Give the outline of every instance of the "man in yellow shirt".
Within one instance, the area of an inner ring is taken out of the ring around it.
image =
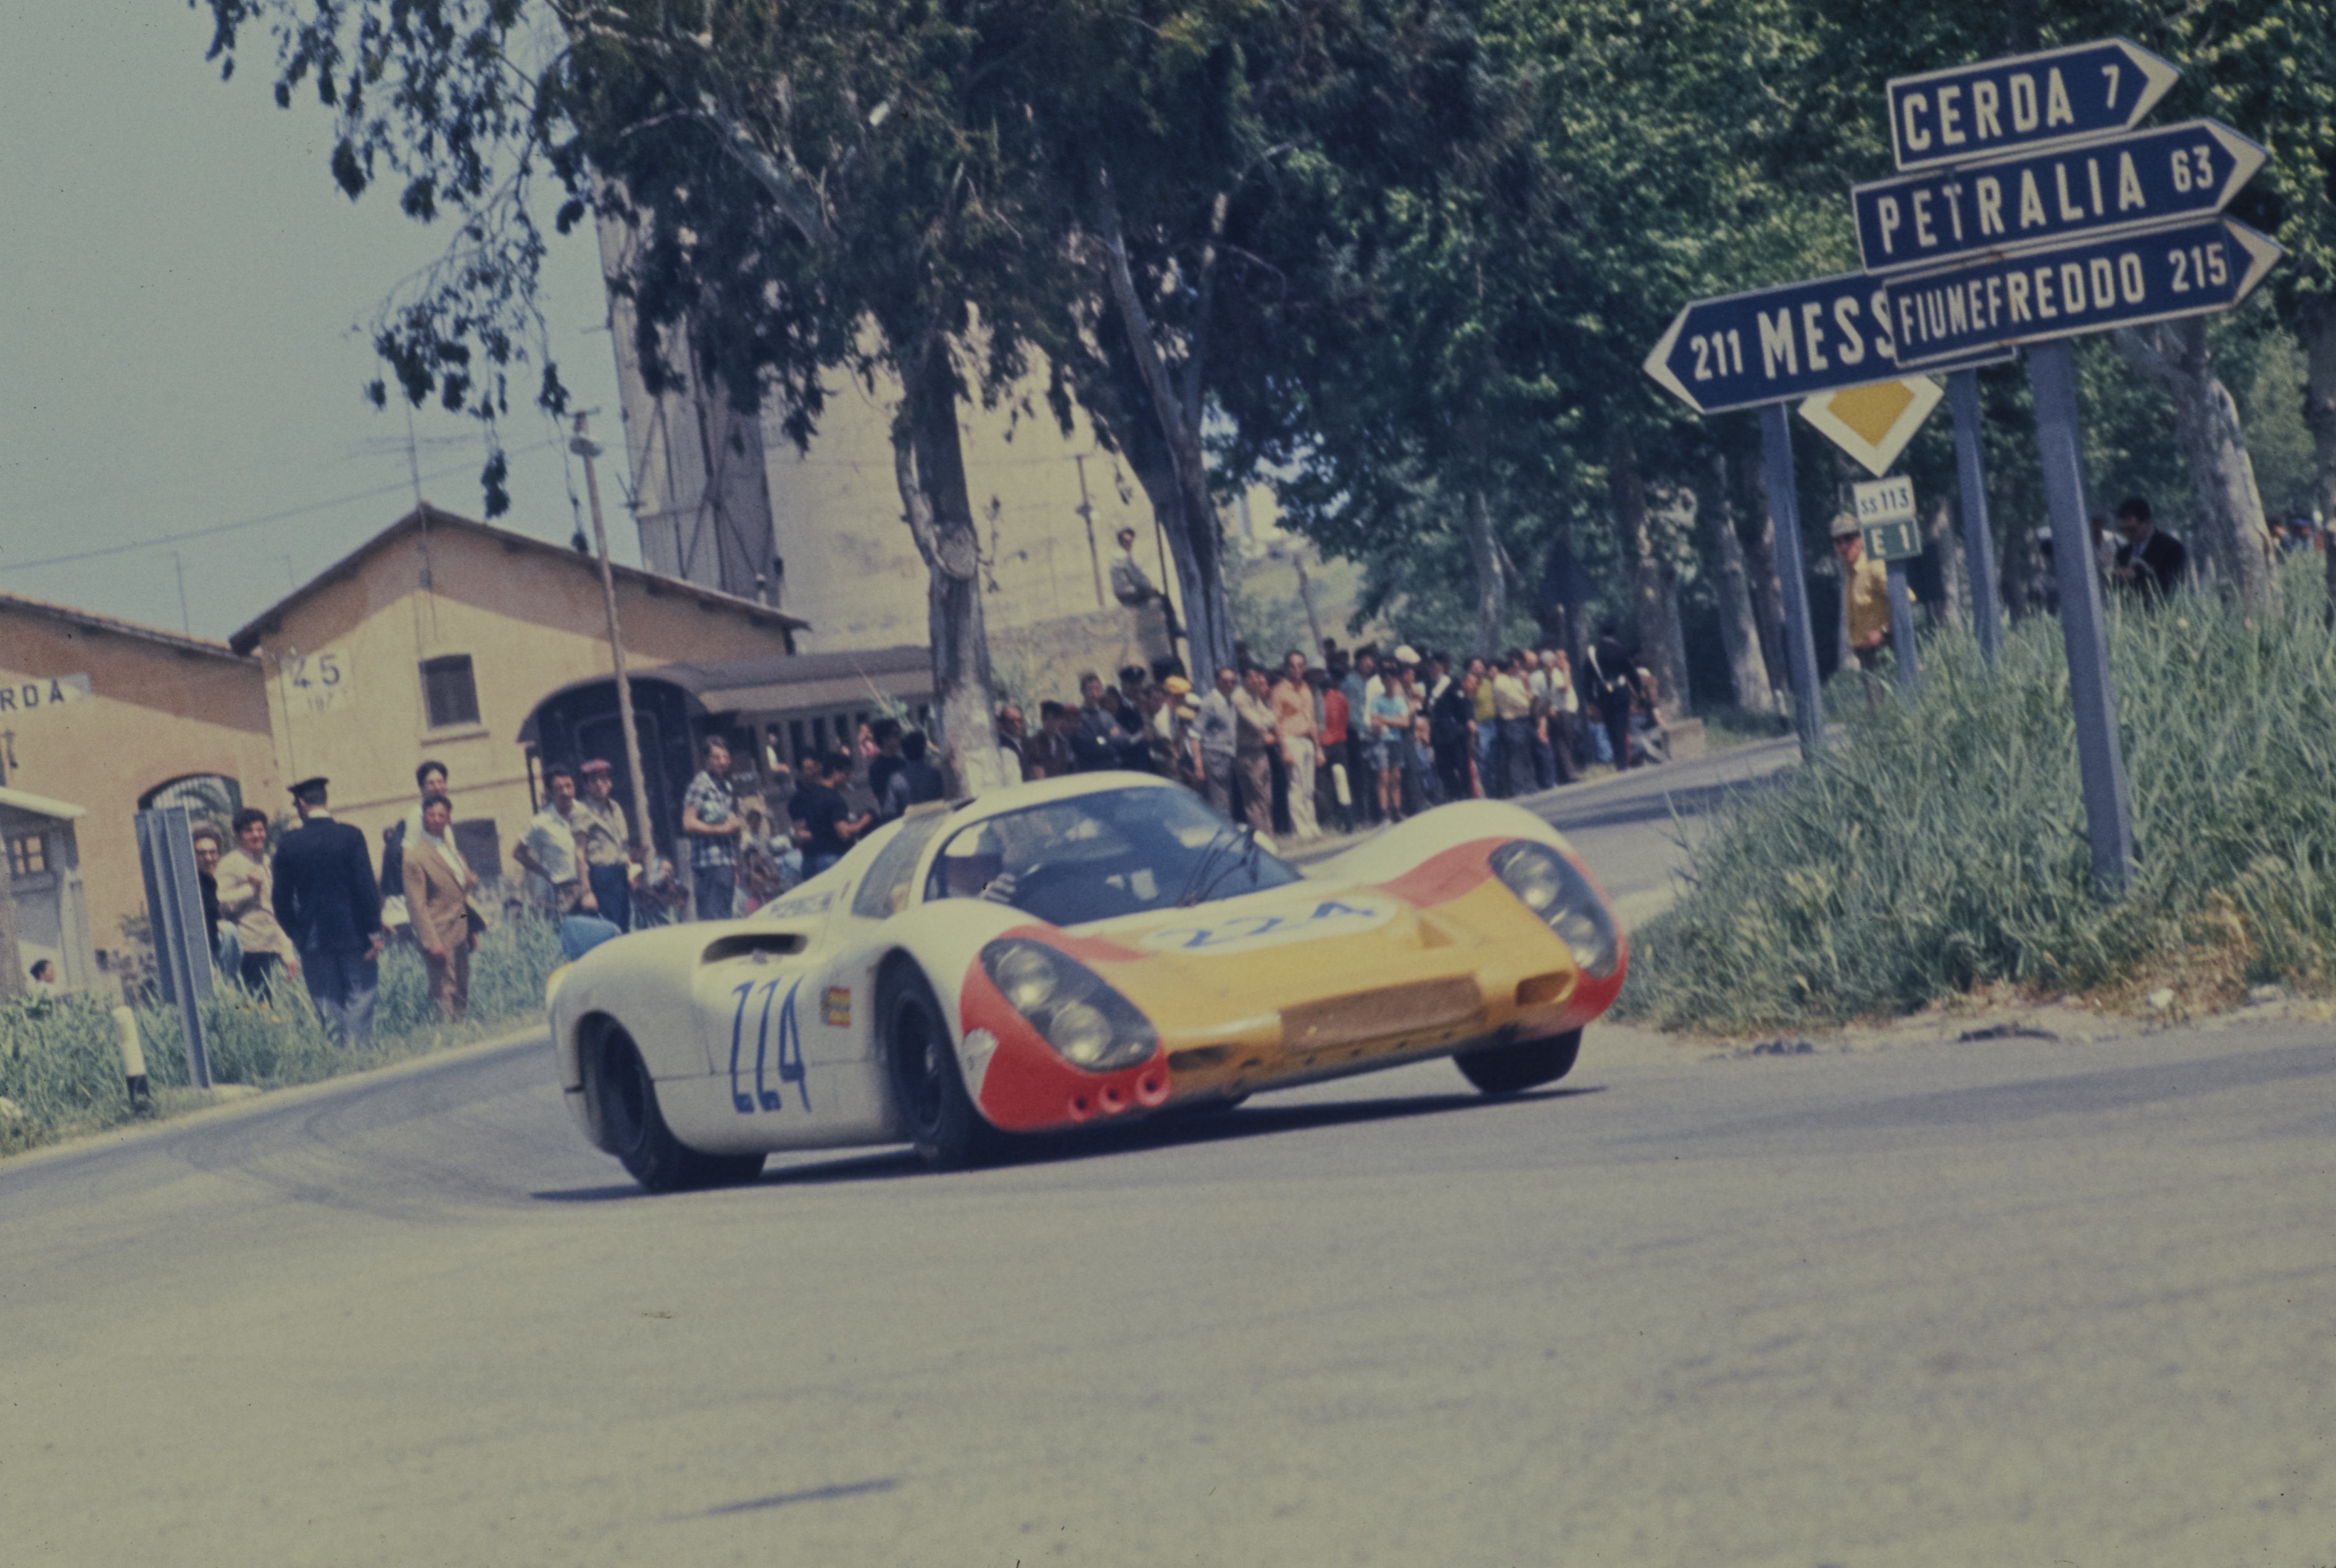
[[[1865,559],[1861,533],[1853,513],[1844,512],[1836,516],[1832,524],[1832,541],[1843,569],[1846,625],[1851,649],[1861,669],[1870,672],[1876,669],[1880,650],[1891,629],[1891,612],[1887,566],[1884,561]]]

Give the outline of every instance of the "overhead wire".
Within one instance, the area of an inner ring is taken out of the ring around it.
[[[207,538],[310,514],[412,489],[411,476],[397,482],[256,517],[88,550],[24,561],[0,561],[0,572],[21,570],[77,562]],[[429,481],[465,472],[467,464],[445,468],[424,476]],[[524,455],[557,444],[550,441],[518,449],[514,454]]]

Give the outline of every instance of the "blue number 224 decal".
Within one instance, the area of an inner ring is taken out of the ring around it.
[[[739,1114],[783,1109],[784,1084],[794,1083],[805,1111],[810,1110],[800,1031],[796,1019],[795,1000],[802,981],[798,979],[789,985],[784,1002],[780,1002],[775,1068],[780,1089],[766,1087],[765,1066],[769,1052],[773,1002],[783,979],[774,979],[760,984],[763,998],[759,1014],[754,1067],[754,1094],[745,1093],[740,1085],[740,1060],[743,1046],[743,1026],[756,983],[750,980],[736,987],[737,1007],[734,1018],[729,1069],[734,1106]]]

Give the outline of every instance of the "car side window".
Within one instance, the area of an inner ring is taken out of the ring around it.
[[[852,901],[852,912],[859,918],[881,920],[901,911],[910,901],[914,867],[927,843],[948,819],[944,813],[909,819],[901,823],[888,842],[876,852]]]

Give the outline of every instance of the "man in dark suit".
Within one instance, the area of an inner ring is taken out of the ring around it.
[[[2125,500],[2117,509],[2117,527],[2124,541],[2116,548],[2112,578],[2120,586],[2135,591],[2146,599],[2161,599],[2170,595],[2187,575],[2186,546],[2174,535],[2155,526],[2148,501],[2136,496]]]
[[[365,839],[360,829],[335,822],[326,807],[327,780],[320,777],[300,781],[290,791],[303,826],[283,835],[275,855],[272,903],[277,920],[299,950],[306,984],[329,1029],[352,1049],[370,1047],[378,980],[377,960],[383,948],[379,885],[374,876]]]

